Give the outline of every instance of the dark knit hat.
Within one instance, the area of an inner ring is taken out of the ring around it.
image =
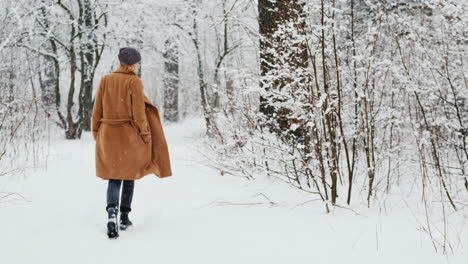
[[[121,64],[132,65],[141,61],[141,56],[139,52],[136,49],[128,47],[126,47],[120,49],[118,56],[119,59]]]

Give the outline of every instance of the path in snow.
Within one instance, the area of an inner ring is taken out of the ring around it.
[[[266,193],[278,199],[290,195],[294,198],[304,196],[284,187],[270,187],[238,178],[225,176],[221,177],[218,172],[200,164],[194,141],[201,136],[202,126],[200,120],[190,120],[183,123],[165,127],[171,154],[174,176],[166,179],[159,179],[150,175],[136,182],[133,210],[131,217],[135,224],[129,231],[121,232],[118,240],[109,240],[106,236],[106,222],[105,201],[106,182],[95,177],[94,164],[94,142],[88,133],[82,140],[73,141],[61,140],[52,144],[46,170],[38,170],[23,182],[12,182],[11,186],[22,184],[22,191],[32,202],[0,203],[0,264],[61,263],[100,263],[188,263],[237,263],[273,264],[278,263],[426,263],[446,263],[446,257],[434,253],[427,239],[406,216],[379,217],[354,216],[351,212],[338,215],[325,215],[321,204],[311,203],[296,208],[280,202],[272,207],[260,193]],[[451,263],[465,263],[463,255],[451,256]],[[243,203],[258,203],[262,204],[249,206]],[[317,198],[305,196],[303,200]]]

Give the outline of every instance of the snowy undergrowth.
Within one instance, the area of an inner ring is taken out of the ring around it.
[[[305,179],[295,180],[292,169],[287,170],[288,162],[295,157],[288,146],[283,144],[267,133],[256,134],[254,129],[247,129],[247,123],[240,125],[240,121],[228,123],[220,117],[219,124],[224,127],[223,132],[218,139],[217,144],[213,144],[213,139],[206,138],[199,140],[200,155],[204,157],[204,164],[217,170],[220,177],[236,177],[245,183],[245,189],[250,191],[249,196],[237,201],[220,201],[222,205],[283,207],[293,211],[299,208],[312,211],[317,214],[326,215],[326,204],[331,210],[329,217],[337,221],[353,219],[367,222],[366,226],[374,226],[374,241],[369,241],[377,252],[389,246],[378,241],[390,239],[395,235],[404,240],[411,239],[412,235],[417,234],[420,248],[430,248],[435,252],[443,254],[458,254],[464,252],[464,246],[468,241],[468,207],[464,202],[467,194],[462,191],[453,193],[457,199],[457,211],[453,210],[435,174],[430,175],[429,184],[422,184],[422,178],[418,163],[411,159],[411,155],[417,156],[416,150],[407,150],[392,159],[393,164],[398,163],[397,169],[393,168],[390,172],[386,166],[387,158],[379,162],[380,166],[377,171],[373,194],[369,204],[367,200],[368,190],[368,181],[366,167],[363,160],[357,163],[353,186],[351,205],[346,202],[347,187],[341,182],[346,181],[344,172],[340,173],[340,188],[336,206],[332,206],[329,201],[323,201],[323,195],[318,193],[314,181],[309,187]],[[398,228],[393,221],[405,223],[405,229]],[[319,175],[318,168],[312,168],[312,171]],[[360,228],[350,224],[351,229]]]
[[[136,225],[121,235],[118,240],[108,240],[105,234],[105,198],[106,182],[94,177],[94,143],[90,134],[84,134],[83,140],[57,140],[51,143],[49,158],[42,168],[29,172],[23,180],[16,179],[15,186],[21,186],[22,195],[29,199],[0,203],[0,243],[1,263],[15,264],[44,263],[259,263],[319,263],[325,264],[342,263],[465,263],[466,257],[462,245],[456,245],[456,253],[445,255],[436,252],[413,216],[409,212],[421,217],[421,212],[406,206],[404,200],[411,206],[419,204],[408,197],[395,193],[379,200],[383,205],[369,209],[357,206],[347,209],[335,207],[326,215],[322,201],[317,201],[315,196],[263,176],[252,180],[220,174],[219,170],[205,166],[207,151],[198,144],[203,136],[203,120],[193,119],[165,127],[171,155],[174,176],[166,179],[160,179],[149,176],[137,182],[131,219]],[[456,226],[460,228],[460,240],[466,240],[466,229],[461,221]]]

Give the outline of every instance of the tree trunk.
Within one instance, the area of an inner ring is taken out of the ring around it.
[[[178,101],[179,85],[179,53],[177,44],[175,42],[168,39],[165,44],[166,48],[163,54],[164,62],[165,73],[164,80],[164,119],[170,122],[177,122],[179,117]]]
[[[290,120],[287,116],[291,114],[291,110],[286,108],[276,109],[272,106],[272,102],[269,92],[273,90],[280,90],[288,84],[292,83],[294,77],[286,76],[279,76],[275,74],[276,70],[281,69],[282,63],[278,57],[286,51],[288,52],[288,63],[290,67],[307,69],[308,65],[308,58],[305,40],[292,43],[290,37],[289,33],[283,33],[279,36],[274,35],[279,30],[281,26],[288,26],[292,23],[297,32],[296,34],[305,35],[305,20],[304,5],[296,0],[273,1],[271,0],[258,0],[260,43],[260,71],[262,79],[260,86],[267,92],[260,97],[260,112],[264,114],[268,120],[274,118],[275,123],[274,127],[279,127],[279,134],[283,130],[289,128],[292,123],[299,123],[298,120]],[[294,89],[302,89],[306,87],[304,76],[294,76],[302,79],[299,86],[291,88]],[[303,137],[305,129],[296,129],[297,136]],[[267,80],[273,79],[272,82]]]
[[[280,12],[275,12],[275,8],[277,8],[278,3],[273,2],[270,0],[258,0],[258,10],[259,14],[258,18],[260,38],[260,73],[262,77],[267,76],[272,68],[270,65],[275,63],[274,56],[268,51],[272,46],[272,34],[278,30],[278,25],[281,21],[280,16]],[[269,106],[268,101],[264,96],[260,96],[260,111],[267,116],[270,117],[273,115],[273,107]],[[271,90],[271,87],[265,86],[262,81],[259,85],[267,91]]]
[[[76,61],[76,55],[74,47],[73,48],[73,44],[70,49],[70,87],[68,96],[67,101],[67,125],[65,133],[67,139],[73,139],[80,138],[82,129],[81,130],[80,122],[75,122],[73,116],[73,111],[72,111],[74,103],[73,99],[75,91],[75,77],[77,68]],[[71,31],[74,33],[74,30]]]
[[[197,8],[199,8],[198,4],[192,4],[193,24],[192,26],[193,32],[192,40],[195,47],[197,58],[197,71],[199,83],[200,93],[204,116],[206,122],[207,134],[211,135],[214,131],[214,125],[212,119],[212,114],[211,109],[208,103],[207,94],[207,84],[206,84],[202,61],[200,44],[198,32],[197,12]]]
[[[94,77],[95,61],[94,55],[98,47],[93,45],[96,40],[96,36],[94,33],[94,27],[93,8],[89,0],[83,0],[81,5],[80,16],[80,41],[81,47],[80,51],[81,67],[81,83],[79,100],[80,104],[79,112],[81,124],[81,128],[86,131],[90,131],[91,127],[91,119],[93,104],[92,99],[93,81]]]

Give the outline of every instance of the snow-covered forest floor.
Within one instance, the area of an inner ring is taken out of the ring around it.
[[[221,176],[219,171],[205,166],[198,139],[203,136],[203,123],[201,119],[194,119],[165,127],[170,149],[174,176],[166,179],[148,176],[136,183],[135,194],[131,216],[136,226],[122,233],[118,240],[109,240],[106,235],[105,195],[107,182],[95,177],[94,162],[94,142],[88,133],[80,140],[68,140],[60,139],[50,143],[47,162],[35,171],[30,170],[23,178],[1,178],[2,193],[16,192],[0,201],[0,264],[56,263],[266,263],[270,264],[277,263],[426,263],[466,263],[468,257],[462,243],[468,242],[468,229],[466,216],[460,215],[460,223],[452,223],[450,228],[458,230],[458,237],[450,237],[456,253],[447,255],[436,253],[428,236],[420,227],[417,220],[419,213],[413,211],[397,195],[382,209],[355,208],[351,209],[336,208],[329,214],[325,214],[323,203],[310,194],[304,193],[288,186],[259,180],[252,181],[230,176]]]

